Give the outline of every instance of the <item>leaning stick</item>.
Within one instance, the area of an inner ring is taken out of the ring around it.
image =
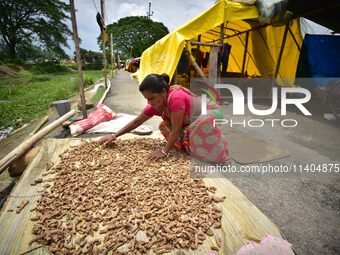
[[[43,125],[49,120],[49,117],[47,116],[45,117],[41,120],[41,121],[34,129],[29,135],[28,138],[31,137],[40,130]]]

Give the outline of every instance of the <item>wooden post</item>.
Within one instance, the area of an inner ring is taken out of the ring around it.
[[[246,39],[244,52],[242,66],[242,73],[243,75],[245,71],[245,67],[247,52],[248,44],[249,36],[249,32],[247,32],[246,35]]]
[[[103,52],[104,72],[105,88],[107,88],[107,66],[106,49],[106,33],[104,29],[102,27],[101,30],[102,46]],[[100,1],[101,7],[101,12],[102,22],[105,28],[105,5],[104,0],[102,0]]]
[[[73,34],[73,38],[75,46],[76,56],[77,65],[78,69],[79,93],[80,91],[81,106],[82,110],[83,118],[87,118],[86,102],[85,98],[84,87],[83,77],[82,68],[81,58],[79,44],[79,40],[77,28],[76,17],[75,13],[74,0],[70,0],[70,8],[72,24]]]
[[[187,41],[186,44],[186,50],[188,54],[189,60],[190,62],[199,74],[204,80],[205,81],[207,81],[207,79],[203,72],[200,68],[198,64],[197,64],[193,55],[192,54],[191,49],[191,45],[189,41]]]
[[[114,65],[113,50],[112,33],[110,33],[110,45],[111,61],[111,67],[112,65],[111,74],[111,78],[113,78]]]
[[[211,47],[218,47],[221,45],[219,44],[212,43],[198,42],[193,41],[192,40],[191,45],[199,45]]]
[[[217,82],[218,74],[218,68],[217,64],[218,60],[218,54],[219,48],[217,47],[211,47],[210,49],[209,62],[208,67],[209,65],[209,82],[210,84],[214,84]]]
[[[177,84],[177,75],[178,71],[177,70],[177,66],[171,81],[171,85],[176,84]]]
[[[121,56],[117,55],[118,66],[118,70],[120,70],[120,57]]]
[[[220,54],[222,54],[223,45],[224,39],[224,23],[221,24],[220,35],[220,42],[221,48],[219,50]],[[220,59],[222,58],[218,58],[218,77],[221,78],[221,63]]]
[[[197,51],[196,58],[199,58],[200,56],[200,46],[198,43],[197,47]],[[200,42],[201,42],[201,35],[198,35],[198,37],[197,41]]]

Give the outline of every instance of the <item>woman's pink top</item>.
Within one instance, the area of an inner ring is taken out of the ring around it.
[[[185,113],[184,118],[185,119],[190,116],[190,105],[191,95],[187,93],[181,89],[177,89],[170,92],[168,98],[167,102],[167,106],[170,112],[177,112],[183,109],[185,109]],[[145,115],[150,116],[160,116],[165,120],[170,120],[170,116],[165,115],[161,113],[150,105],[151,104],[147,104],[143,111]]]

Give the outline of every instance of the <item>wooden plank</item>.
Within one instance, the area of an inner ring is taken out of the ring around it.
[[[192,45],[206,46],[213,47],[218,47],[221,45],[219,44],[210,43],[200,42],[192,41],[191,44]]]
[[[217,82],[218,72],[218,51],[219,49],[214,47],[210,49],[209,58],[209,80],[210,84],[214,84]]]

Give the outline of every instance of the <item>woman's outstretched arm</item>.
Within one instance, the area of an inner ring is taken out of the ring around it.
[[[113,135],[114,134],[107,135],[103,137],[97,142],[101,143],[99,144],[108,143],[114,140],[118,137],[133,130],[141,125],[149,119],[152,117],[145,114],[142,111],[137,117],[122,128]]]
[[[138,127],[151,118],[152,117],[145,114],[142,111],[136,118],[130,122],[125,126],[118,131],[117,132],[115,135],[116,138],[120,136],[133,130]]]

